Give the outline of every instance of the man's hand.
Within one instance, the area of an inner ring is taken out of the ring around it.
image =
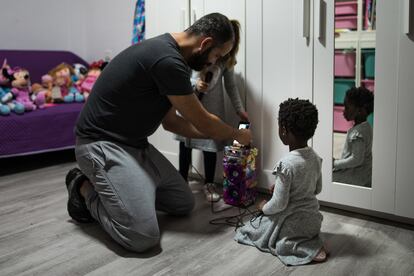
[[[236,135],[234,138],[236,141],[243,145],[250,145],[252,141],[252,137],[251,132],[249,129],[239,129],[237,130],[236,131]]]
[[[246,145],[250,144],[252,138],[250,130],[238,130],[228,125],[215,115],[208,112],[202,105],[194,94],[182,96],[168,95],[168,98],[174,108],[178,110],[185,120],[189,121],[199,132],[203,133],[209,138],[217,140],[238,140],[241,144]]]

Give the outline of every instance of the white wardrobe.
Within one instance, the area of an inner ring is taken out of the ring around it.
[[[272,173],[274,166],[279,159],[288,152],[288,148],[282,144],[278,137],[277,115],[280,103],[289,98],[302,98],[316,101],[321,115],[319,126],[313,143],[316,147],[320,143],[325,144],[332,138],[321,130],[332,126],[332,119],[329,112],[333,100],[323,95],[332,94],[333,84],[325,79],[332,78],[333,70],[333,18],[325,14],[333,12],[333,5],[332,1],[325,6],[314,5],[314,1],[294,0],[290,1],[276,0],[267,0],[259,1],[249,0],[247,4],[246,55],[247,95],[247,107],[252,119],[252,129],[254,133],[254,142],[259,147],[260,153],[261,178],[260,185],[265,189],[275,182]],[[319,154],[326,155],[331,155],[331,150],[327,147]],[[329,166],[324,166],[325,174],[328,174]]]
[[[414,78],[414,27],[413,18],[414,0],[377,0],[376,54],[375,61],[375,85],[372,187],[362,187],[348,184],[332,182],[333,126],[334,68],[334,48],[335,0],[176,0],[172,1],[146,0],[147,37],[166,32],[181,31],[197,18],[211,12],[220,12],[241,21],[243,38],[238,60],[237,70],[243,79],[242,86],[254,136],[253,142],[259,149],[259,165],[260,187],[266,189],[273,183],[274,178],[271,173],[275,164],[289,149],[279,141],[277,130],[277,114],[280,103],[290,97],[310,99],[318,108],[320,121],[315,135],[310,143],[323,159],[323,190],[319,197],[323,203],[392,218],[414,218],[414,182],[412,176],[414,156],[414,148],[410,143],[414,134],[414,90],[411,82]],[[171,135],[160,130],[150,139],[173,163],[177,164],[178,145]]]
[[[407,0],[390,1],[384,0],[377,0],[377,9],[375,85],[373,157],[372,184],[371,188],[332,182],[333,113],[334,29],[334,0],[264,0],[260,1],[248,0],[246,11],[246,69],[247,103],[248,111],[253,114],[252,123],[256,142],[260,150],[261,171],[260,185],[266,188],[274,182],[271,172],[276,161],[287,152],[287,148],[277,138],[277,112],[279,103],[289,97],[308,98],[318,106],[320,122],[311,144],[323,159],[323,190],[318,199],[330,205],[350,207],[358,211],[375,211],[374,215],[390,214],[396,217],[414,218],[414,183],[411,172],[414,151],[410,143],[414,134],[414,90],[410,82],[414,77],[414,50],[413,1]]]

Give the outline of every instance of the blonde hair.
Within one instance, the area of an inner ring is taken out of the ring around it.
[[[237,54],[239,50],[240,36],[240,24],[238,20],[232,19],[230,21],[233,28],[234,34],[234,42],[233,46],[231,50],[228,54],[224,61],[227,68],[229,69],[235,66],[237,62],[236,57]]]
[[[56,73],[61,70],[67,68],[69,71],[71,76],[72,75],[74,74],[74,70],[72,66],[68,64],[64,63],[62,63],[58,65],[49,71],[48,74],[49,75],[53,77],[55,77]]]
[[[74,75],[74,70],[72,66],[68,64],[64,63],[61,63],[49,71],[48,74],[52,77],[53,81],[56,77],[57,72],[58,72],[64,69],[68,69],[70,75],[68,79],[69,79],[68,83],[65,85],[69,88],[72,84],[72,81],[70,76],[73,75]]]

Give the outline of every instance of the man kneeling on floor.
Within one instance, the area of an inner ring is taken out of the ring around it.
[[[75,151],[77,162],[81,169],[72,169],[65,178],[69,194],[68,205],[69,215],[78,222],[90,222],[96,220],[114,240],[127,249],[138,252],[142,252],[159,244],[160,234],[156,214],[156,209],[174,215],[185,215],[190,213],[194,206],[194,198],[188,185],[171,163],[155,148],[149,143],[147,138],[154,133],[161,123],[165,129],[183,136],[194,138],[235,139],[243,144],[248,144],[251,140],[251,131],[234,129],[204,109],[193,92],[190,80],[191,69],[200,70],[228,54],[233,45],[234,35],[231,23],[225,16],[215,13],[204,16],[182,33],[167,33],[128,48],[115,57],[106,67],[95,84],[92,92],[81,113],[76,126],[77,141]],[[177,109],[183,117],[175,115]]]

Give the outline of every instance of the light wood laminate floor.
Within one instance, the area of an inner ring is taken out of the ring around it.
[[[274,256],[261,252],[254,248],[238,244],[233,240],[234,227],[210,225],[209,219],[235,213],[238,210],[229,210],[219,214],[212,214],[209,205],[205,202],[199,183],[191,183],[197,200],[196,208],[190,217],[177,218],[159,214],[159,222],[162,233],[161,246],[145,254],[137,254],[126,251],[115,243],[97,224],[77,225],[71,220],[66,211],[67,194],[64,183],[65,174],[74,164],[71,150],[59,154],[43,154],[35,157],[0,160],[0,275],[198,275],[375,275],[414,275],[414,227],[333,209],[323,208],[324,219],[322,229],[322,235],[331,254],[327,262],[296,267],[286,267]]]

